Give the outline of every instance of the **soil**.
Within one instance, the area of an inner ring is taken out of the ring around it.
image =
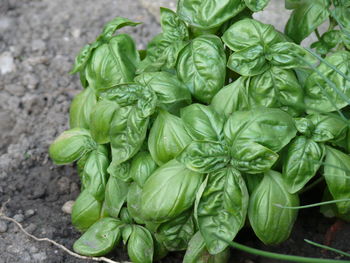
[[[68,111],[71,100],[81,89],[78,78],[68,74],[76,54],[83,45],[94,40],[99,33],[104,23],[119,15],[145,24],[125,31],[135,36],[139,48],[144,48],[148,40],[160,30],[153,7],[160,2],[143,0],[133,1],[109,0],[62,0],[58,1],[44,0],[0,0],[0,203],[10,200],[5,211],[7,215],[14,218],[22,224],[27,231],[37,236],[50,238],[70,248],[79,235],[70,222],[70,216],[62,211],[62,207],[67,201],[75,199],[79,193],[79,181],[73,166],[54,166],[48,157],[47,150],[53,139],[68,127]],[[336,255],[329,253],[324,255],[321,250],[303,242],[304,238],[322,243],[327,230],[336,220],[321,217],[317,209],[302,211],[290,239],[281,245],[274,247],[263,246],[254,236],[250,230],[243,230],[236,240],[250,246],[271,251],[307,256],[336,258]],[[73,257],[48,244],[32,240],[23,235],[16,226],[0,219],[0,263],[33,262],[43,263],[74,262],[88,262]],[[349,252],[350,225],[345,225],[332,242],[333,247]],[[232,250],[232,262],[247,263],[279,262],[250,255]],[[126,251],[120,247],[110,257],[116,260],[127,260]],[[182,253],[173,253],[161,262],[181,262]],[[161,4],[174,7],[174,1],[161,0]],[[318,201],[308,197],[307,201]]]

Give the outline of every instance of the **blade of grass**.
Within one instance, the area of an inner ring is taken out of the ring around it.
[[[305,242],[314,246],[324,249],[335,252],[336,253],[340,254],[347,257],[350,257],[350,254],[340,250],[324,245],[320,244],[310,240],[306,239],[304,239]]]
[[[349,202],[350,200],[350,199],[339,199],[337,200],[333,200],[316,203],[302,206],[285,206],[281,204],[274,204],[275,206],[280,208],[287,209],[295,210],[311,208],[320,206],[325,205],[326,205],[343,202]]]

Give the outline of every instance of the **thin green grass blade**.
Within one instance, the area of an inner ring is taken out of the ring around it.
[[[340,254],[347,257],[350,257],[350,254],[340,250],[324,245],[317,243],[307,239],[304,239],[305,242],[314,246],[324,249]]]
[[[343,202],[349,202],[350,200],[350,199],[340,199],[336,200],[333,200],[316,203],[302,206],[285,206],[281,204],[273,204],[277,207],[284,209],[288,209],[295,210],[311,208],[321,206],[326,205]]]

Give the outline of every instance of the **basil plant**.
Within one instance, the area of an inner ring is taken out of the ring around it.
[[[264,9],[269,0],[179,0],[176,12],[161,7],[161,32],[152,39],[145,50],[137,50],[134,40],[127,34],[119,33],[119,29],[140,24],[119,16],[106,24],[97,39],[83,48],[77,56],[72,72],[79,74],[83,90],[73,100],[70,110],[70,129],[62,133],[51,145],[49,150],[52,160],[59,165],[75,162],[81,181],[81,192],[75,202],[72,212],[72,223],[82,234],[73,247],[77,253],[88,256],[101,256],[111,252],[121,243],[126,247],[131,261],[137,263],[150,263],[162,258],[172,251],[185,251],[184,263],[229,262],[229,251],[227,241],[233,241],[243,227],[251,227],[257,238],[267,245],[279,244],[289,238],[298,211],[280,208],[299,205],[299,194],[320,180],[326,182],[316,187],[323,187],[325,194],[320,196],[320,200],[350,199],[350,132],[349,128],[350,76],[350,6],[346,0],[286,0],[286,7],[293,10],[284,33],[253,18],[253,13]],[[350,221],[350,202],[341,202],[326,207],[328,213]],[[320,39],[311,46],[315,51],[299,46],[300,42],[315,31]],[[320,36],[317,29],[326,20],[330,21],[329,30]]]

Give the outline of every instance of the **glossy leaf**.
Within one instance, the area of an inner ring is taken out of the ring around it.
[[[72,223],[78,230],[83,232],[89,229],[90,226],[100,219],[100,215],[102,207],[102,203],[95,199],[94,196],[89,193],[89,191],[84,190],[79,196],[75,202],[73,206],[71,217],[72,219]]]
[[[228,262],[230,254],[229,249],[226,249],[222,252],[215,255],[211,255],[206,248],[204,240],[200,232],[198,231],[197,233],[193,235],[193,236],[189,242],[183,261],[183,263],[224,263]]]
[[[327,7],[327,0],[306,0],[301,3],[292,13],[289,19],[285,29],[285,33],[298,44],[309,35],[328,18],[329,14]]]
[[[284,161],[283,168],[283,174],[282,172],[283,179],[288,191],[293,194],[299,191],[315,176],[318,169],[320,168],[322,160],[324,156],[324,146],[321,144],[319,144],[314,141],[303,136],[299,136],[294,139],[288,147],[287,155]]]
[[[157,165],[148,152],[139,152],[132,160],[129,173],[130,173],[130,177],[141,187],[143,186],[145,182],[157,167]]]
[[[269,2],[269,0],[244,0],[244,1],[248,8],[254,12],[262,11],[265,8]]]
[[[70,107],[70,128],[82,128],[89,129],[90,125],[90,116],[93,109],[97,101],[94,90],[93,89],[88,87],[80,93],[79,94],[75,96]]]
[[[163,36],[167,39],[171,40],[172,41],[183,40],[187,40],[189,37],[189,33],[186,25],[179,17],[175,12],[169,9],[162,7],[160,9],[160,13],[161,17],[160,21],[163,32]]]
[[[186,131],[182,120],[180,118],[165,111],[161,110],[151,128],[149,135],[148,141],[148,145],[149,151],[153,159],[158,165],[162,165],[175,157],[191,142],[191,138]]]
[[[334,148],[327,146],[326,157],[324,167],[324,175],[329,190],[334,199],[349,199],[350,197],[350,161],[350,156]],[[346,214],[350,212],[350,202],[340,202],[335,204],[336,205],[340,214]]]
[[[110,161],[109,158],[109,153],[107,148],[103,145],[99,145],[97,148],[90,153],[88,158],[85,163],[83,171],[81,177],[83,188],[96,198],[99,201],[103,201],[105,196],[105,190],[108,178],[107,169]]]
[[[142,217],[141,210],[141,201],[142,189],[136,182],[132,182],[134,183],[131,183],[129,189],[127,193],[127,208],[130,214],[135,221],[139,224],[143,224],[145,223]]]
[[[95,223],[74,243],[73,247],[74,251],[82,255],[89,256],[100,256],[104,255],[108,253],[114,249],[120,238],[120,227],[122,223],[120,220],[115,219],[108,217],[101,219]]]
[[[278,204],[285,206],[299,206],[299,199],[297,195],[288,193],[286,185],[283,182],[280,173],[274,171],[270,171],[264,175],[264,177],[260,184],[253,192],[250,198],[248,213],[249,222],[258,238],[265,244],[269,245],[278,244],[286,240],[289,236],[293,227],[293,225],[297,215],[297,210],[285,209],[275,206]]]
[[[145,228],[141,226],[135,225],[133,225],[133,230],[129,238],[127,247],[128,249],[128,254],[133,263],[152,263],[153,261],[154,246],[152,237],[149,231]]]
[[[293,116],[299,115],[301,111],[300,106],[303,102],[303,91],[294,73],[290,70],[285,70],[278,67],[271,67],[271,69],[262,74],[249,78],[241,77],[225,87],[215,95],[212,101],[212,107],[220,114],[222,114],[228,117],[235,111],[250,110],[260,106],[271,108],[279,108],[282,110],[287,112]]]
[[[156,236],[159,241],[163,243],[167,250],[171,251],[175,251],[184,250],[187,248],[189,240],[190,240],[195,232],[195,227],[193,215],[191,211],[187,211],[173,219],[162,224],[157,228]]]
[[[279,33],[275,29],[272,25],[268,25],[253,19],[249,18],[245,18],[235,23],[228,28],[224,34],[222,38],[224,42],[231,50],[235,51],[239,51],[245,49],[249,47],[261,45],[261,46],[270,45],[283,41],[283,39]]]
[[[189,169],[196,172],[205,174],[217,171],[226,166],[230,160],[230,156],[227,148],[224,144],[216,142],[210,141],[192,141],[176,158],[177,160],[185,165]]]
[[[142,193],[141,209],[141,213],[147,221],[163,222],[176,217],[186,210],[191,207],[194,201],[196,193],[202,181],[202,175],[199,174],[188,169],[182,164],[174,160],[172,160],[157,169],[149,178],[144,185]]]
[[[212,107],[199,104],[192,104],[186,107],[181,110],[181,118],[188,133],[194,140],[206,140],[219,141],[223,139],[223,135],[224,117],[217,113]]]
[[[324,63],[321,63],[317,68],[320,73],[328,78],[330,82],[336,86],[332,86],[316,72],[312,73],[307,80],[306,85],[305,104],[309,106],[311,110],[306,110],[309,114],[312,110],[324,112],[331,112],[342,108],[348,105],[348,101],[346,100],[350,95],[350,82],[345,79],[330,67]],[[341,72],[350,77],[350,53],[346,51],[338,51],[325,58],[327,62],[335,66]]]
[[[223,251],[228,245],[227,243],[217,238],[216,235],[218,235],[224,239],[228,240],[232,240],[243,226],[244,225],[248,206],[248,192],[244,181],[239,172],[233,168],[229,167],[208,175],[208,180],[204,191],[202,195],[197,197],[195,210],[195,214],[199,229],[204,239],[210,254],[217,254]]]
[[[120,84],[132,81],[135,74],[136,66],[139,62],[139,55],[136,49],[135,44],[131,37],[125,34],[121,34],[111,38],[109,41],[96,48],[91,56],[89,63],[87,63],[85,73],[89,86],[98,92],[105,90],[114,86]]]
[[[241,50],[234,53],[230,56],[227,63],[227,67],[241,75],[246,76],[253,76],[258,75],[263,73],[270,68],[270,64],[266,60],[263,46],[259,45],[254,45]]]
[[[226,57],[223,44],[219,38],[213,35],[204,35],[194,39],[180,52],[176,68],[179,79],[185,83],[195,98],[204,103],[209,103],[218,90],[220,90],[224,85],[226,69]]]
[[[177,12],[181,18],[192,26],[200,28],[205,29],[215,28],[219,26],[242,11],[245,7],[243,1],[239,0],[220,0],[216,1],[206,0],[201,1],[187,0],[179,0],[177,6]]]
[[[101,144],[110,143],[110,136],[109,138],[110,132],[111,122],[113,119],[115,113],[120,106],[114,101],[109,100],[105,99],[101,99],[92,110],[91,115],[90,128],[92,137],[97,143]]]
[[[115,176],[110,176],[106,186],[105,197],[105,208],[110,216],[115,217],[113,218],[118,218],[119,216],[120,211],[123,205],[126,200],[126,196],[128,192],[128,184],[122,180]]]
[[[111,39],[116,30],[120,29],[126,26],[136,26],[141,23],[135,22],[123,17],[117,17],[115,18],[104,25],[102,33],[99,37],[99,38],[103,38],[105,41]]]
[[[145,86],[148,85],[155,93],[157,97],[157,102],[158,106],[166,110],[177,113],[181,107],[185,106],[191,102],[191,95],[189,91],[185,85],[178,79],[176,75],[171,74],[167,72],[146,72],[136,77],[135,81],[140,83]]]
[[[95,148],[96,146],[88,130],[80,128],[75,128],[65,131],[59,136],[55,140],[50,146],[49,151],[50,156],[54,163],[59,164],[66,164],[71,163],[77,160]]]

